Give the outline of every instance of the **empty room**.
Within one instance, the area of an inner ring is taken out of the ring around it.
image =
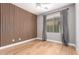
[[[78,25],[79,25],[78,21],[79,17],[78,9],[79,11],[79,4],[73,3],[0,3],[0,55],[78,55],[79,51],[79,45],[78,41],[79,42],[78,38],[79,38],[78,34],[79,30]]]

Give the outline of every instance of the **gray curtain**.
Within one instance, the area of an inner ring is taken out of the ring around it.
[[[61,20],[62,24],[62,40],[63,44],[67,46],[69,42],[69,37],[68,24],[68,9],[64,9],[66,10],[62,10],[60,13],[61,17],[62,22]]]
[[[42,38],[43,41],[46,41],[47,38],[46,31],[47,33],[46,28],[46,15],[43,15],[43,27]]]

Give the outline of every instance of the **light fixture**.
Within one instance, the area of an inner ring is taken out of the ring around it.
[[[44,9],[47,10],[49,8],[45,5],[47,5],[47,3],[36,3],[36,8],[40,9]]]
[[[41,8],[41,4],[40,3],[36,3],[36,6],[39,10]]]

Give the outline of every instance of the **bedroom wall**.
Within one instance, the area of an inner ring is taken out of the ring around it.
[[[69,42],[74,45],[76,44],[75,41],[76,43],[75,32],[75,5],[73,4],[71,5],[65,6],[61,8],[56,9],[48,12],[46,12],[42,14],[38,15],[37,20],[37,38],[42,38],[42,34],[43,26],[43,15],[49,15],[47,14],[52,13],[58,10],[60,10],[64,8],[69,8],[68,14],[69,12],[68,16],[68,20],[69,34]],[[60,41],[59,42],[61,41],[61,37],[60,33],[47,33],[47,35],[48,39],[56,41]]]
[[[1,46],[3,46],[15,43],[26,40],[33,38],[35,38],[37,35],[37,16],[33,14],[18,7],[12,4],[6,3],[2,3],[0,4],[1,8],[1,14],[0,12],[1,16],[1,19],[0,17],[1,24],[0,22],[1,26],[0,28],[1,30],[1,41],[0,39],[1,43]]]
[[[1,45],[1,19],[0,20],[0,47]],[[1,3],[0,5],[0,13],[1,13]],[[0,14],[0,18],[1,18],[1,14]]]
[[[76,48],[79,55],[79,3],[76,3]]]

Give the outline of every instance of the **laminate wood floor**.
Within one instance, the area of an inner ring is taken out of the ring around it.
[[[77,55],[76,50],[74,47],[70,46],[65,46],[61,44],[47,41],[37,40],[32,41],[27,43],[25,43],[12,47],[0,50],[0,55]]]

